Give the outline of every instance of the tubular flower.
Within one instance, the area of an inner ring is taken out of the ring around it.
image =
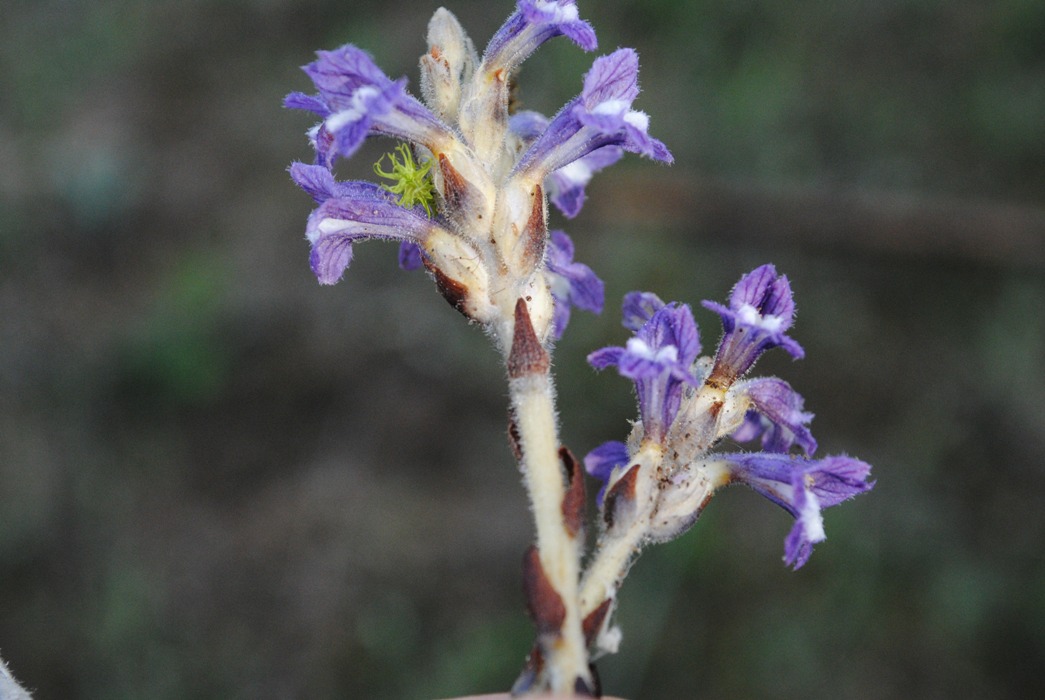
[[[449,129],[426,107],[406,92],[406,78],[394,82],[379,69],[366,52],[352,45],[346,45],[336,50],[317,52],[318,59],[303,69],[319,91],[315,97],[293,92],[283,101],[286,107],[312,111],[323,119],[310,135],[317,151],[317,163],[332,165],[336,157],[351,157],[370,133],[387,135],[427,146],[433,146],[452,137]]]
[[[789,283],[785,276],[778,276],[773,265],[766,264],[745,275],[734,288],[730,296],[728,307],[712,301],[704,301],[703,306],[719,314],[722,320],[724,335],[715,358],[712,380],[727,386],[748,371],[763,352],[774,347],[781,347],[798,360],[804,356],[804,351],[798,343],[785,334],[793,322],[795,308]]]
[[[795,444],[809,457],[816,451],[817,443],[807,425],[813,419],[813,414],[802,411],[804,400],[787,382],[776,378],[759,378],[738,383],[735,390],[750,400],[753,407],[746,416],[744,425],[733,434],[734,439],[744,442],[761,437],[763,449],[769,452],[787,453]]]
[[[321,166],[296,163],[290,167],[291,177],[316,200],[319,206],[310,215],[306,228],[306,236],[312,245],[310,264],[320,283],[329,285],[337,282],[352,260],[354,242],[375,238],[380,239],[403,241],[422,246],[437,232],[449,235],[441,226],[429,219],[420,206],[410,209],[404,208],[397,203],[396,197],[375,184],[360,182],[340,183],[335,181],[329,171]]]
[[[654,305],[659,305],[624,347],[605,347],[588,355],[588,362],[597,369],[616,366],[621,375],[635,381],[645,439],[662,442],[678,412],[684,386],[698,383],[689,369],[700,352],[699,335],[689,307],[685,305],[664,304],[652,295],[634,292],[626,296],[623,309],[626,324]]]
[[[520,159],[519,173],[539,173],[542,177],[582,158],[600,148],[614,146],[670,164],[674,159],[664,144],[648,135],[649,118],[645,113],[630,109],[638,94],[638,56],[633,49],[619,49],[612,54],[596,59],[591,70],[586,74],[581,95],[570,102],[551,120],[548,126],[534,141]]]
[[[821,511],[873,488],[874,482],[866,481],[871,469],[867,463],[845,456],[834,456],[819,460],[798,459],[778,454],[753,453],[745,454],[719,455],[719,460],[726,465],[734,481],[745,484],[789,512],[796,520],[785,541],[785,563],[797,570],[808,561],[813,545],[826,539]]]

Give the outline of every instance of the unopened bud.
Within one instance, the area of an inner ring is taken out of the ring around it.
[[[473,44],[454,15],[443,7],[435,12],[428,25],[428,37],[429,51],[420,59],[422,93],[428,106],[441,118],[451,123],[457,120],[463,82],[470,80],[478,59]]]

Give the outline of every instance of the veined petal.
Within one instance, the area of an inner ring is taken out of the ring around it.
[[[775,378],[759,378],[735,384],[734,391],[750,400],[756,413],[755,420],[745,422],[740,431],[734,433],[734,439],[749,440],[761,436],[763,449],[769,452],[787,453],[793,445],[798,445],[808,457],[816,451],[817,443],[807,425],[813,418],[813,414],[802,411],[804,400],[786,381]]]
[[[367,53],[350,44],[335,50],[317,52],[318,59],[303,69],[312,80],[319,93],[313,97],[294,92],[285,99],[284,104],[289,107],[309,110],[323,118],[320,129],[316,131],[313,138],[319,161],[324,164],[331,164],[336,156],[350,157],[371,132],[380,133],[429,146],[439,139],[450,137],[451,132],[432,112],[405,90],[406,79],[392,80],[379,69]]]
[[[297,109],[311,111],[324,118],[330,115],[330,108],[322,99],[316,96],[312,96],[299,92],[292,92],[285,97],[283,103],[284,107],[291,109]]]
[[[319,204],[336,194],[337,184],[333,175],[328,168],[317,165],[311,165],[295,161],[288,169],[292,179]]]
[[[785,562],[796,570],[806,563],[811,553],[813,545],[825,539],[821,511],[871,489],[875,484],[866,480],[870,472],[870,465],[846,456],[833,456],[820,460],[797,459],[781,454],[745,453],[718,456],[730,471],[732,480],[744,483],[789,512],[795,519],[795,524],[785,540]]]
[[[724,334],[717,353],[711,377],[713,381],[727,386],[748,371],[762,353],[774,347],[782,347],[797,360],[804,356],[804,351],[798,343],[784,333],[793,323],[795,306],[787,276],[777,275],[774,265],[763,265],[741,278],[731,293],[728,307],[705,299],[703,306],[719,314],[723,324]]]
[[[589,364],[596,369],[604,369],[610,366],[616,366],[620,364],[623,355],[625,351],[624,347],[614,346],[609,346],[592,352],[586,358]]]
[[[597,314],[601,313],[604,303],[604,284],[587,265],[573,261],[574,251],[573,243],[564,232],[556,230],[550,233],[546,254],[546,273],[555,303],[554,334],[556,338],[560,338],[567,325],[570,315],[570,308],[574,306]]]
[[[639,331],[665,303],[655,294],[651,292],[641,292],[635,291],[625,295],[622,306],[623,327],[634,332]]]
[[[589,23],[580,19],[574,0],[519,0],[516,11],[510,16],[490,40],[483,58],[484,69],[490,71],[501,69],[510,71],[519,65],[539,46],[546,41],[563,34],[585,51],[592,51],[598,46],[594,31]]]
[[[698,331],[689,306],[673,303],[665,305],[653,294],[633,293],[626,297],[623,309],[626,324],[641,316],[657,303],[661,303],[623,348],[605,348],[588,356],[589,363],[600,369],[612,364],[616,365],[621,375],[634,381],[639,401],[639,411],[645,438],[662,442],[679,411],[684,386],[699,383],[689,370],[700,350]]]
[[[546,174],[558,170],[600,148],[615,146],[669,163],[674,159],[664,144],[648,135],[648,116],[630,108],[637,94],[638,56],[632,49],[619,49],[612,54],[598,58],[586,75],[582,94],[571,101],[553,118],[548,126],[521,157],[515,171],[533,177],[533,173]]]
[[[390,199],[383,190],[377,191],[371,182],[353,181],[342,182],[336,181],[330,170],[324,166],[294,162],[288,169],[293,180],[319,204],[333,197],[342,197],[366,200],[378,197],[383,202]]]
[[[627,112],[639,94],[638,79],[638,55],[632,48],[622,48],[611,54],[596,59],[591,68],[584,78],[581,98],[584,111],[591,114],[612,114],[621,115]]]
[[[310,260],[312,268],[321,284],[335,284],[352,260],[352,244],[357,241],[374,238],[421,243],[434,231],[441,228],[420,210],[400,207],[389,194],[376,185],[361,182],[342,184],[350,193],[343,192],[325,199],[310,216],[305,233],[312,246]]]

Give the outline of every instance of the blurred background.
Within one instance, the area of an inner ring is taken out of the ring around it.
[[[521,557],[532,536],[524,493],[507,444],[503,372],[486,340],[441,299],[425,275],[398,271],[394,245],[363,244],[342,284],[320,289],[309,271],[303,230],[312,202],[284,172],[290,161],[312,157],[304,135],[314,118],[279,106],[287,91],[313,89],[300,69],[317,49],[357,42],[393,77],[408,75],[414,90],[427,20],[439,3],[378,0],[7,0],[0,21],[0,653],[38,698],[431,698],[508,689],[533,639],[520,592]],[[556,357],[564,440],[578,454],[625,434],[635,411],[629,383],[610,372],[597,376],[583,361],[588,351],[626,339],[617,312],[622,294],[640,288],[693,303],[707,352],[718,342],[718,320],[699,301],[723,298],[742,273],[770,261],[790,277],[800,309],[793,335],[808,351],[801,363],[771,353],[756,370],[785,378],[804,395],[823,454],[847,452],[875,465],[876,490],[825,515],[829,538],[797,574],[781,564],[789,516],[739,486],[717,496],[687,536],[643,554],[621,594],[621,654],[599,662],[606,692],[633,698],[1028,698],[1045,694],[1045,6],[1040,0],[874,0],[774,2],[767,0],[581,0],[580,11],[597,29],[601,53],[632,45],[642,56],[642,109],[677,161],[670,169],[631,156],[592,182],[587,206],[573,222],[551,215],[608,285],[603,317],[577,313]],[[577,92],[593,57],[557,38],[526,62],[519,76],[521,106],[550,114]],[[512,8],[509,1],[453,0],[451,6],[480,48]],[[338,172],[342,178],[363,177],[393,142],[371,142]]]

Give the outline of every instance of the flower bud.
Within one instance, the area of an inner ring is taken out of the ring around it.
[[[441,118],[451,124],[457,120],[463,82],[470,80],[478,61],[474,46],[454,15],[444,8],[439,8],[430,21],[428,28],[429,51],[420,58],[422,94],[427,105]]]

